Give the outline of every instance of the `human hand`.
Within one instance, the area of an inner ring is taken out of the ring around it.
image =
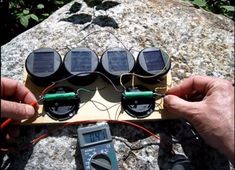
[[[37,104],[36,108],[30,105],[32,103],[37,101],[35,97],[30,91],[29,89],[19,82],[18,81],[7,78],[1,77],[1,117],[7,117],[18,120],[25,119],[27,119],[33,116],[35,112],[35,108],[37,110],[39,106]],[[18,103],[18,102],[22,102],[23,103]]]
[[[184,118],[192,123],[192,124],[205,141],[209,145],[217,149],[222,153],[226,155],[230,161],[234,164],[234,88],[231,82],[225,80],[209,77],[198,76],[194,76],[186,80],[179,85],[168,90],[167,94],[164,98],[164,105],[165,109],[176,116]],[[198,93],[202,96],[202,100],[198,101],[190,102],[190,97]]]

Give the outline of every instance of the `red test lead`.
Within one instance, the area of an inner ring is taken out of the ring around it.
[[[6,119],[0,126],[1,131],[2,130],[8,126],[12,121],[12,120],[13,119],[10,118]],[[38,104],[37,101],[35,101],[29,104],[35,108],[37,105]]]

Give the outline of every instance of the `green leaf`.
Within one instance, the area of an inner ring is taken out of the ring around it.
[[[200,7],[202,7],[206,6],[206,1],[204,0],[194,0],[192,3]]]
[[[233,12],[235,11],[235,7],[233,6],[222,6],[220,7],[228,11]]]
[[[29,15],[29,10],[28,9],[24,9],[23,12],[23,14],[27,15],[28,13]]]
[[[20,22],[26,29],[28,26],[29,17],[25,16],[24,16],[20,18]]]
[[[54,4],[59,5],[63,5],[64,3],[64,2],[59,0],[55,0],[54,3]]]
[[[30,14],[30,17],[34,20],[38,22],[39,22],[39,18],[34,14]]]
[[[42,4],[38,4],[37,7],[37,9],[43,9],[45,6]]]
[[[18,19],[24,16],[23,11],[22,13],[17,13],[16,15],[17,20]]]
[[[49,16],[49,13],[44,13],[40,15],[47,17]]]

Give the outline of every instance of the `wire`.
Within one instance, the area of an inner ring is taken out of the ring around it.
[[[116,40],[118,40],[127,51],[129,51],[122,41],[118,38],[115,34],[108,30],[97,30],[95,31],[94,31],[88,34],[77,43],[81,43],[83,41],[88,37],[93,34],[94,34],[102,32],[106,32],[112,35],[114,35],[112,36],[116,38]]]
[[[116,112],[115,113],[115,120],[119,120],[118,119],[121,113],[121,110],[118,115],[119,108],[121,107],[121,103],[117,108]]]
[[[54,82],[49,86],[45,88],[42,92],[39,97],[41,98],[47,91],[53,87],[58,83],[62,82],[75,76],[85,74],[91,74],[96,73],[101,75],[107,79],[111,84],[117,92],[122,92],[122,90],[119,90],[114,84],[107,76],[100,72],[96,71],[94,72],[88,72],[78,73],[74,75],[69,76],[65,78]],[[77,43],[80,43],[86,39],[88,37],[93,34],[95,34],[101,32],[106,32],[112,35],[117,39],[115,40],[118,40],[122,45],[125,49],[129,51],[122,41],[118,38],[115,34],[108,30],[98,30],[94,31],[88,34]]]
[[[122,124],[126,124],[137,128],[142,130],[147,133],[151,136],[154,137],[159,143],[160,137],[156,135],[152,132],[144,127],[143,127],[140,125],[128,121],[114,120],[102,119],[104,120],[88,120],[72,122],[65,123],[61,126],[57,127],[47,131],[47,132],[30,141],[30,143],[24,146],[20,147],[19,151],[20,150],[21,151],[28,148],[37,143],[41,140],[47,137],[52,133],[55,131],[63,128],[70,125],[75,125],[84,124],[95,123],[103,121],[111,123],[115,123],[118,124],[118,123]],[[11,150],[3,148],[0,148],[0,151],[2,152],[6,152],[8,153],[13,152],[16,150]]]
[[[86,124],[99,122],[103,121],[111,123],[120,123],[130,125],[137,128],[142,130],[144,131],[155,138],[158,142],[160,139],[160,137],[154,134],[154,133],[147,129],[137,124],[127,121],[115,120],[104,119],[102,120],[86,120],[82,121],[70,122],[66,123],[59,127],[57,127],[47,132],[32,140],[30,143],[34,145],[35,144],[41,140],[49,136],[49,134],[55,131],[63,128],[69,125],[73,125]]]
[[[102,103],[97,101],[90,100],[90,101],[98,110],[103,111],[107,111],[109,118],[110,119],[111,119],[110,112],[109,113],[109,108]],[[101,109],[94,103],[97,103],[105,107],[105,109]]]
[[[53,81],[53,83],[44,89],[41,93],[39,97],[39,98],[43,98],[44,94],[53,87],[54,87],[55,83]]]
[[[49,90],[55,86],[55,85],[65,81],[75,76],[86,74],[98,74],[102,76],[106,79],[108,80],[115,90],[116,91],[120,93],[124,92],[123,91],[123,90],[118,89],[116,85],[113,83],[111,79],[106,76],[106,75],[101,72],[97,71],[93,71],[95,72],[85,72],[74,74],[60,80],[52,82],[52,84],[45,88],[42,92],[39,97],[42,98],[43,98],[44,94]]]
[[[78,88],[77,93],[78,95],[79,91],[89,92],[92,92],[94,90],[90,90],[85,88]]]
[[[5,129],[13,120],[14,119],[8,118],[0,125],[0,129],[1,131]],[[35,108],[40,100],[42,99],[40,97],[40,99],[34,102],[32,102],[29,104]]]
[[[1,131],[7,127],[12,121],[12,120],[13,119],[9,118],[5,120],[0,126]]]
[[[132,75],[132,81],[131,85],[132,83],[132,88],[134,88],[134,84],[136,83],[134,83],[135,79],[135,77],[136,76]]]
[[[94,100],[90,100],[91,104],[92,102],[93,104],[98,110],[103,111],[107,111],[116,106],[120,104],[121,103],[117,103],[109,107],[106,106],[102,103]],[[101,109],[98,107],[97,106],[95,103],[97,103],[105,107],[105,109]]]
[[[162,70],[158,73],[153,75],[147,76],[145,76],[133,73],[125,73],[121,74],[120,79],[120,84],[123,88],[124,89],[126,90],[126,88],[123,84],[122,82],[123,76],[128,76],[126,75],[130,76],[130,75],[143,78],[153,78],[157,76],[161,75],[166,68],[168,65],[169,67],[170,62],[170,58],[172,57],[168,57],[168,59],[165,65]],[[134,86],[133,81],[134,81],[132,77],[132,86]]]

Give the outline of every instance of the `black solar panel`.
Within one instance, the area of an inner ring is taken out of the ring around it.
[[[90,51],[81,51],[77,52],[72,52],[71,55],[71,71],[73,72],[90,71],[91,71],[92,67],[92,55]]]
[[[128,62],[127,53],[126,51],[108,51],[107,54],[108,57],[109,71],[129,71],[129,66]]]
[[[36,73],[40,73],[53,72],[54,70],[54,53],[52,52],[36,52],[35,54],[34,52],[33,65],[33,72]]]
[[[148,72],[149,71],[162,70],[164,68],[165,64],[163,60],[163,57],[160,51],[145,51],[147,52],[143,52],[144,57]]]

